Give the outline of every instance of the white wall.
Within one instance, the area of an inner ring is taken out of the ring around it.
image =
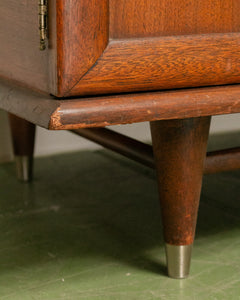
[[[86,149],[96,149],[101,147],[86,140],[66,131],[48,131],[41,128],[37,128],[35,155],[38,156],[48,155],[65,152],[76,151]],[[0,162],[10,161],[13,157],[12,153],[10,135],[6,112],[0,111]],[[240,133],[240,114],[233,115],[217,116],[212,119],[211,134],[215,134],[239,130]],[[113,126],[114,129],[120,132],[136,138],[143,141],[150,141],[150,132],[148,123],[141,123],[139,124],[117,126]]]

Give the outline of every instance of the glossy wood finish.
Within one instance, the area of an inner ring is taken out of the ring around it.
[[[96,127],[104,127],[110,125],[135,123],[139,122],[169,119],[186,118],[234,113],[240,112],[240,85],[170,91],[150,93],[144,93],[112,96],[83,98],[64,100],[57,100],[51,96],[34,92],[9,83],[0,79],[0,108],[5,110],[45,128],[54,130]]]
[[[56,9],[57,13],[56,18],[56,36],[52,37],[56,39],[57,67],[57,81],[52,85],[56,88],[52,93],[59,96],[70,96],[69,90],[74,89],[74,87],[85,73],[94,65],[105,49],[108,43],[108,27],[109,21],[108,4],[108,0],[89,0],[85,1],[69,0],[56,0]]]
[[[16,81],[28,87],[36,89],[36,90],[49,91],[48,84],[49,86],[48,57],[48,51],[43,52],[39,51],[38,15],[38,5],[37,1],[27,0],[0,0],[0,11],[1,15],[0,22],[0,39],[1,43],[0,50],[0,77],[4,77],[10,80]]]
[[[61,101],[59,106],[56,111],[52,114],[49,129],[71,129],[95,127],[103,127],[111,125],[148,121],[208,116],[229,113],[235,113],[240,112],[240,92],[239,85],[235,86],[217,87],[197,89],[175,90],[177,91],[149,93],[144,93],[124,95],[90,98],[84,98],[84,101],[72,100]]]
[[[153,147],[158,177],[159,194],[161,206],[164,230],[165,242],[172,245],[189,245],[193,243],[194,238],[202,181],[203,170],[206,154],[206,150],[209,131],[210,117],[203,117],[190,119],[165,121],[151,122],[151,128],[153,143]]]
[[[76,133],[87,136],[112,149],[140,161],[145,161],[149,156],[149,147],[144,146],[139,150],[141,143],[122,136],[114,141],[114,134],[105,131],[101,137],[98,129],[82,131],[78,128],[96,127],[145,121],[150,121],[157,169],[166,243],[179,246],[192,244],[194,237],[210,120],[211,115],[240,112],[240,90],[239,85],[223,87],[132,94],[122,95],[127,92],[137,92],[240,83],[240,54],[239,50],[240,34],[239,1],[207,0],[200,1],[194,0],[171,1],[115,0],[49,0],[49,50],[42,53],[36,50],[39,40],[37,19],[37,3],[27,1],[10,0],[0,5],[0,12],[5,16],[0,22],[0,36],[4,45],[0,51],[0,76],[60,98],[74,96],[78,99],[58,99],[0,82],[0,107],[18,116],[10,116],[15,152],[16,156],[32,156],[33,151],[35,127],[31,122],[49,129],[74,129]],[[29,180],[29,164],[20,160],[20,178]],[[216,163],[211,155],[208,167],[211,171]],[[226,161],[235,164],[227,153],[223,153]],[[85,97],[100,94],[109,95],[101,97]],[[151,158],[146,165],[153,163]],[[215,161],[219,162],[220,153]]]
[[[32,157],[33,155],[34,150],[35,132],[35,128],[36,126],[32,123],[27,121],[12,114],[9,114],[9,121],[11,130],[13,145],[14,152],[15,156],[25,156]]]
[[[182,88],[236,83],[240,82],[240,58],[239,49],[240,33],[233,34],[195,35],[188,36],[166,37],[151,39],[119,40],[110,42],[105,51],[94,66],[79,82],[70,92],[70,96],[112,93],[131,92],[152,90]]]
[[[240,83],[240,55],[239,50],[240,30],[239,1],[207,0],[200,1],[194,0],[171,1],[139,0],[128,1],[124,0],[88,0],[84,1],[70,0],[49,0],[49,49],[43,53],[39,51],[39,37],[38,30],[37,3],[29,0],[23,1],[10,0],[1,2],[0,7],[1,16],[0,25],[0,36],[2,43],[0,51],[0,76],[19,82],[29,87],[49,93],[59,97],[116,93],[214,85]]]
[[[153,0],[109,0],[110,12],[110,37],[118,39],[150,37],[156,37],[168,35],[198,34],[215,33],[223,32],[221,33],[237,32],[240,30],[239,17],[239,10],[240,6],[239,1],[235,0],[231,1],[217,0],[203,0],[199,1],[191,0],[187,1],[171,0],[163,0],[159,1]]]
[[[81,75],[76,77],[77,71],[67,72],[69,80],[62,80],[58,96],[74,96],[151,90],[210,85],[236,83],[240,82],[239,63],[240,59],[239,50],[239,38],[240,18],[238,13],[239,1],[235,0],[228,2],[221,0],[205,0],[200,3],[196,0],[170,1],[130,1],[100,0],[97,5],[102,4],[104,8],[100,18],[96,18],[99,24],[106,24],[110,19],[109,40],[108,45],[103,52],[91,67],[83,74],[79,68]],[[78,53],[82,53],[83,44],[79,49],[77,42],[82,33],[79,26],[74,27],[76,16],[80,15],[84,5],[87,12],[88,3],[77,2],[74,7],[75,11],[72,20],[68,19],[61,21],[74,29],[64,37],[64,31],[59,40],[66,40],[69,48],[78,48]],[[93,35],[89,32],[84,36],[84,40],[93,41],[97,38],[102,46],[106,41],[102,34]],[[70,65],[76,54],[69,52],[62,64],[63,68]],[[97,13],[98,8],[96,3],[89,14],[88,18]],[[62,47],[58,47],[58,52],[61,57]],[[106,19],[106,9],[109,5],[109,12]],[[60,68],[58,73],[62,73],[64,69]],[[73,68],[78,68],[77,62]],[[74,45],[68,41],[74,41]],[[81,60],[85,61],[84,55]]]

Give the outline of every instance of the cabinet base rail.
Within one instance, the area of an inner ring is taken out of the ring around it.
[[[127,157],[144,165],[151,168],[155,168],[152,146],[106,128],[89,128],[87,129],[80,129],[72,130],[73,133],[85,138],[98,144],[104,147]],[[240,146],[235,148],[215,151],[207,153],[204,169],[204,174],[211,174],[220,172],[233,170],[240,169]]]

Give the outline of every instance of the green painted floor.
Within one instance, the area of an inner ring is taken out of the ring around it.
[[[186,280],[173,280],[166,276],[164,247],[162,238],[160,213],[154,172],[107,151],[73,153],[45,158],[35,159],[35,181],[29,185],[17,182],[13,163],[0,165],[0,202],[1,206],[0,221],[1,230],[0,241],[0,299],[22,300],[35,299],[99,299],[103,300],[134,299],[175,299],[193,300],[198,299],[240,299],[240,171],[209,175],[204,178],[198,224],[190,277]]]

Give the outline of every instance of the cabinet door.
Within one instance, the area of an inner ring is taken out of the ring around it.
[[[0,0],[0,17],[0,76],[9,78],[60,97],[78,96],[100,94],[124,93],[190,87],[240,83],[240,0],[235,0],[56,0],[48,0],[49,10],[49,42],[48,49],[43,52],[39,51],[38,14],[38,1],[26,0]]]
[[[67,96],[129,92],[203,86],[240,83],[240,0],[103,0],[57,0],[57,75],[53,85],[56,89],[54,93],[59,96]]]

